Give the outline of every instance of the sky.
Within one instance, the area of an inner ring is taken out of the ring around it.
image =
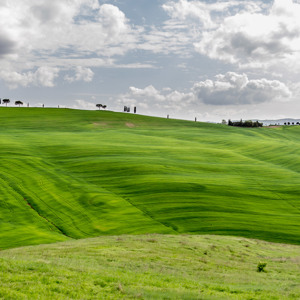
[[[263,119],[300,118],[300,0],[277,0],[271,1],[249,0],[208,0],[204,1],[190,0],[34,0],[0,0],[0,98],[10,98],[12,107],[17,99],[31,106],[60,107],[94,110],[99,103],[107,106],[108,110],[123,111],[124,106],[137,107],[137,113],[148,115],[192,120],[220,122],[224,119]]]

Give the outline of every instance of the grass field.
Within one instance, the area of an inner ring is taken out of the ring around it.
[[[158,233],[173,234],[183,233],[239,236],[300,245],[300,138],[300,127],[261,128],[257,129],[233,128],[222,125],[173,120],[110,112],[61,109],[10,108],[2,107],[0,111],[0,196],[0,249],[105,235]]]
[[[300,299],[300,293],[300,246],[276,244],[266,242],[235,237],[184,235],[122,235],[120,236],[106,236],[75,241],[5,250],[0,252],[0,299],[12,299],[16,300],[31,299],[190,299]],[[259,262],[266,263],[265,272],[257,273],[257,266]]]

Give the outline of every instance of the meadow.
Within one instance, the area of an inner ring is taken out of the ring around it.
[[[21,108],[5,108],[0,108],[0,138],[1,142],[0,153],[0,221],[0,249],[105,235],[162,233],[167,234],[211,234],[250,237],[275,242],[300,244],[300,188],[299,184],[300,174],[300,127],[259,128],[253,129],[228,127],[223,125],[157,118],[105,111],[84,111],[65,109]]]
[[[300,246],[272,243],[256,240],[236,237],[185,235],[152,235],[129,235],[107,236],[43,245],[25,247],[6,250],[0,252],[0,299],[12,299],[16,300],[31,299],[183,299],[279,299],[300,299],[300,293],[299,281],[300,275]],[[267,264],[263,272],[257,272],[257,267],[260,262]]]

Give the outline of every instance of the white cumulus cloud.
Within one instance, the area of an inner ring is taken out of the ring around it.
[[[180,26],[189,38],[186,42],[186,45],[194,44],[194,50],[199,53],[211,59],[233,64],[238,67],[245,69],[250,68],[270,73],[274,72],[281,73],[296,74],[300,69],[300,1],[286,0],[262,1],[252,1],[248,0],[242,1],[235,0],[223,1],[208,1],[178,0],[176,1],[168,1],[162,7],[169,14],[170,18],[169,23],[173,22],[174,26],[170,32],[176,32],[175,26]]]
[[[140,107],[148,107],[147,112],[155,111],[178,112],[183,110],[193,112],[201,104],[213,106],[229,106],[240,105],[245,106],[255,104],[259,104],[271,102],[288,101],[292,98],[293,94],[289,87],[277,80],[269,80],[264,78],[256,79],[249,79],[246,74],[240,74],[233,72],[217,75],[213,80],[209,79],[197,82],[187,91],[179,91],[166,88],[159,90],[152,85],[142,88],[130,87],[128,93],[119,96],[118,101],[119,104],[130,106],[137,105]]]
[[[166,110],[172,112],[179,111],[190,104],[194,101],[194,95],[191,91],[187,93],[169,89],[165,89],[159,90],[151,85],[143,88],[130,87],[128,93],[119,96],[118,103],[124,105],[130,106],[137,105],[140,107],[147,109],[147,112],[154,112],[158,110]]]
[[[211,27],[215,26],[211,18],[210,11],[210,7],[206,2],[194,1],[179,0],[178,2],[171,1],[167,3],[162,6],[163,8],[172,18],[182,20],[186,20],[190,18],[197,20],[202,23],[203,26],[207,27]]]
[[[56,0],[49,1],[29,0],[0,1],[0,62],[6,74],[1,76],[11,87],[21,85],[40,84],[46,86],[53,86],[54,82],[52,75],[56,72],[48,70],[55,68],[66,70],[65,68],[76,69],[74,77],[65,77],[69,81],[76,81],[80,80],[91,81],[93,77],[93,72],[90,68],[94,66],[94,62],[98,58],[103,62],[107,61],[108,65],[112,65],[110,58],[116,55],[123,55],[134,48],[139,38],[140,29],[134,28],[121,10],[116,6],[109,4],[100,5],[97,0],[68,0],[64,1]],[[81,68],[82,59],[86,59],[85,68]],[[89,65],[87,57],[91,57]]]
[[[216,105],[236,105],[255,104],[273,101],[282,101],[290,99],[292,93],[288,87],[283,83],[277,80],[257,79],[249,80],[246,74],[239,74],[232,72],[227,72],[229,73],[217,75],[215,80],[208,80],[195,83],[192,89],[197,99],[205,104]]]
[[[75,109],[94,110],[97,109],[96,104],[85,100],[83,99],[77,99],[76,101],[75,99],[75,104],[71,107]]]
[[[27,86],[31,85],[49,87],[53,87],[55,84],[55,80],[58,76],[59,72],[59,68],[45,66],[41,67],[34,71],[20,72],[5,70],[0,71],[0,79],[4,80],[10,88],[15,88],[19,86],[27,87]]]
[[[299,56],[300,46],[300,4],[296,3],[291,0],[275,0],[273,4],[269,9],[259,12],[255,12],[239,11],[216,21],[217,27],[204,31],[195,46],[196,51],[209,57],[238,65],[242,67],[263,68],[278,67],[283,69],[286,65],[291,70],[297,71],[300,66]]]
[[[92,81],[94,76],[94,72],[89,68],[81,67],[82,66],[77,66],[75,69],[75,74],[71,76],[70,75],[66,75],[65,77],[65,80],[69,82],[79,81],[90,82]]]

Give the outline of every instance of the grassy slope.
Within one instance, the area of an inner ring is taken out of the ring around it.
[[[0,158],[0,248],[6,248],[108,234],[137,233],[201,233],[244,236],[279,242],[300,244],[300,185],[300,144],[299,139],[300,127],[289,127],[257,129],[230,128],[220,125],[171,120],[108,112],[56,109],[0,108],[0,115]]]
[[[33,246],[2,251],[0,253],[0,299],[161,299],[300,299],[299,279],[300,275],[300,246],[276,244],[255,240],[234,237],[183,235],[129,235],[94,238],[48,245]],[[257,273],[257,266],[260,261],[266,263],[266,273]]]

